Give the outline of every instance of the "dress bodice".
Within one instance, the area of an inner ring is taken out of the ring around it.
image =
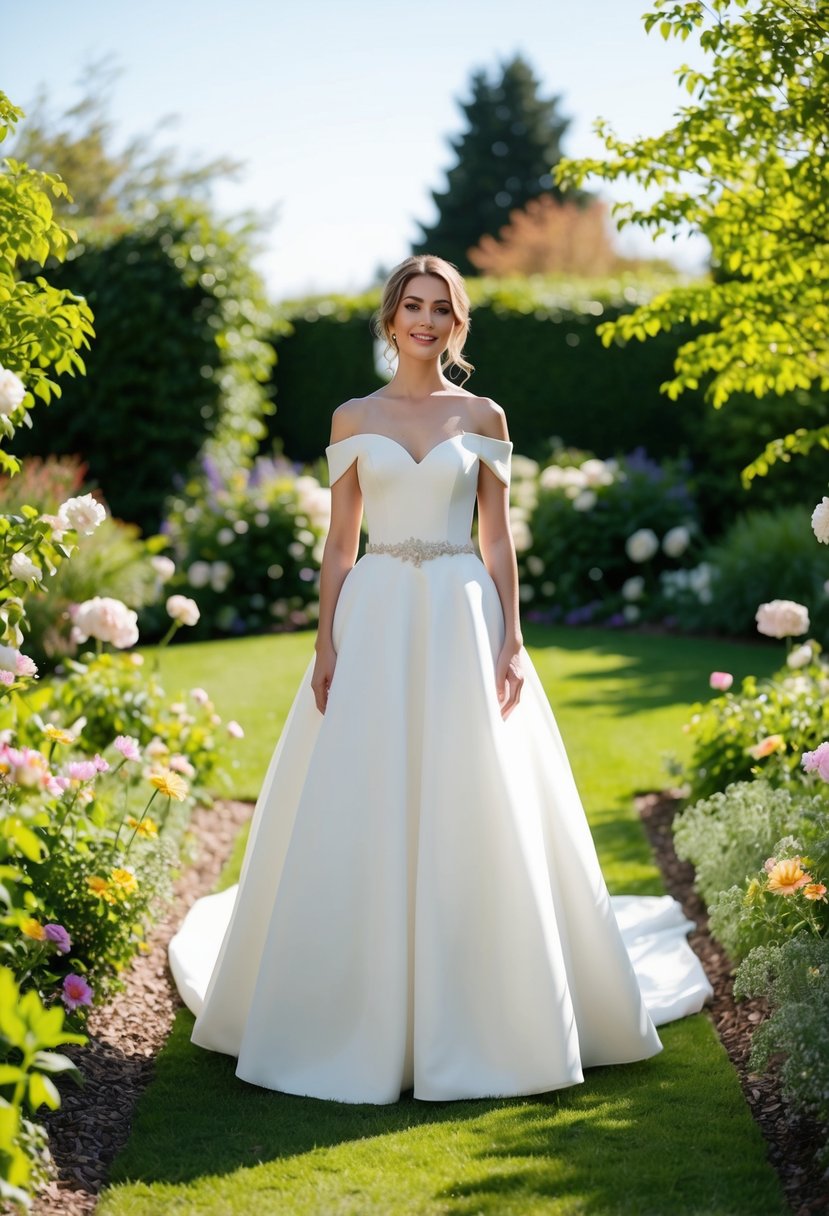
[[[512,443],[468,431],[435,444],[419,463],[398,441],[384,435],[363,431],[326,447],[331,486],[356,461],[370,541],[383,543],[399,542],[413,536],[428,541],[446,541],[459,545],[469,541],[477,489],[479,462],[485,463],[505,485],[509,486]]]

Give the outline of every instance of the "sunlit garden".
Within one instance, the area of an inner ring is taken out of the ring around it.
[[[177,996],[163,953],[191,898],[237,882],[251,812],[301,677],[312,659],[331,495],[325,458],[333,406],[381,387],[390,375],[369,332],[381,286],[273,300],[256,266],[256,221],[221,217],[206,188],[229,167],[223,160],[182,169],[143,148],[119,148],[90,76],[88,97],[72,116],[33,112],[0,91],[0,500],[0,1197],[8,1213],[196,1214],[267,1213],[720,1216],[829,1211],[829,224],[825,147],[829,17],[821,3],[654,0],[643,24],[678,51],[675,125],[660,135],[626,142],[600,121],[603,156],[566,158],[555,113],[520,54],[473,80],[442,211],[417,248],[452,260],[468,278],[474,389],[504,404],[514,445],[509,503],[525,641],[561,728],[610,891],[697,898],[696,943],[723,960],[712,1008],[659,1028],[665,1051],[636,1065],[590,1069],[582,1086],[527,1098],[353,1106],[270,1091],[236,1080],[233,1059],[192,1046],[193,1017]],[[694,232],[711,247],[704,274],[618,253],[612,228]],[[130,1071],[138,1049],[118,1004],[142,1016],[155,1035],[147,1069]],[[666,841],[655,852],[640,814],[645,794],[670,807]],[[608,182],[650,191],[609,209],[600,192]],[[679,68],[684,42],[702,47],[706,69]],[[722,1029],[746,1006],[739,1044]],[[532,190],[517,177],[520,158],[532,163]],[[519,130],[520,155],[496,141]],[[108,1089],[124,1082],[110,1118]]]

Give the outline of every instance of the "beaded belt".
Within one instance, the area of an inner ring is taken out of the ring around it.
[[[471,540],[463,544],[455,544],[445,541],[427,541],[412,537],[400,542],[367,542],[365,553],[369,554],[386,554],[398,557],[405,561],[410,561],[416,566],[420,566],[423,561],[444,555],[466,553],[474,554],[475,550]]]

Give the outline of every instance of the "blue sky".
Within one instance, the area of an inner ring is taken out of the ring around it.
[[[419,0],[415,3],[329,0],[145,0],[140,6],[113,0],[89,0],[69,8],[52,0],[4,6],[3,31],[6,46],[0,88],[25,109],[43,83],[58,108],[77,98],[76,84],[86,63],[112,53],[123,70],[115,88],[112,111],[121,138],[150,131],[158,118],[175,113],[179,121],[160,136],[158,143],[175,142],[186,155],[228,155],[246,163],[241,181],[220,183],[214,201],[226,213],[253,207],[276,212],[258,263],[274,300],[306,291],[357,290],[367,285],[378,265],[390,266],[406,256],[422,222],[435,219],[429,190],[443,188],[452,157],[446,140],[462,129],[459,99],[467,99],[471,72],[483,68],[491,75],[499,63],[520,51],[531,63],[544,96],[559,95],[561,112],[572,120],[564,141],[565,155],[582,156],[602,150],[591,128],[597,115],[608,119],[621,137],[659,134],[687,98],[673,74],[684,61],[700,67],[706,62],[695,41],[665,43],[656,31],[646,36],[641,18],[650,6],[646,0]],[[654,245],[646,234],[620,237],[626,250],[645,254],[662,253],[689,267],[699,263],[705,252],[701,239]],[[607,198],[643,198],[630,184],[598,187]]]

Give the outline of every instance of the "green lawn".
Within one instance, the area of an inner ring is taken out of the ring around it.
[[[529,1099],[441,1103],[416,1102],[409,1097],[390,1107],[344,1105],[273,1093],[236,1080],[233,1059],[195,1049],[188,1040],[193,1018],[183,1011],[159,1060],[154,1080],[140,1103],[131,1141],[114,1165],[113,1182],[97,1209],[104,1216],[161,1216],[165,1213],[234,1216],[275,1213],[467,1216],[543,1213],[648,1216],[771,1216],[788,1211],[730,1065],[704,1014],[661,1028],[665,1052],[638,1065],[588,1070],[584,1085]],[[681,729],[690,702],[707,697],[710,670],[763,674],[775,668],[779,654],[759,646],[535,627],[525,630],[530,651],[561,725],[611,890],[659,893],[661,886],[631,802],[634,792],[664,786],[663,754],[685,755],[687,743]],[[254,797],[301,674],[312,654],[313,634],[174,647],[161,653],[161,671],[171,696],[198,683],[209,690],[224,718],[236,717],[248,732],[237,751],[236,794]],[[223,878],[233,882],[240,851]]]

